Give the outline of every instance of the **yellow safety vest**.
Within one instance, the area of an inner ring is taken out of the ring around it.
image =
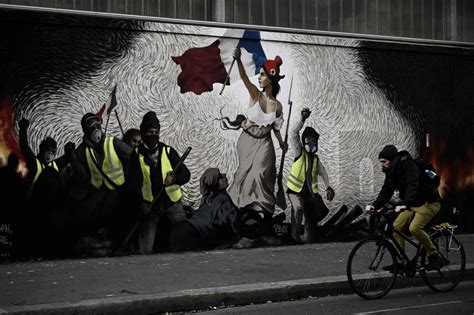
[[[139,156],[139,161],[141,169],[143,175],[142,194],[144,201],[152,202],[154,198],[152,191],[151,177],[150,173],[150,169],[149,165],[145,162],[143,154],[138,153],[138,149],[135,149]],[[171,147],[164,147],[162,151],[161,158],[161,165],[163,185],[164,185],[165,180],[167,173],[173,171],[168,155]],[[182,192],[180,186],[175,184],[170,186],[165,187],[165,191],[172,202],[178,202],[182,197]]]
[[[36,161],[37,169],[36,174],[33,180],[33,183],[35,183],[41,174],[45,167],[51,167],[53,168],[57,171],[59,172],[59,169],[55,161],[53,161],[45,165],[38,160],[40,159],[36,159]]]
[[[293,191],[299,193],[302,189],[305,182],[306,175],[309,162],[309,157],[305,150],[302,150],[302,155],[292,164],[291,171],[289,175],[287,183],[287,187]],[[312,175],[312,187],[313,193],[318,193],[317,175],[316,175],[318,159],[316,155],[313,162],[313,168],[311,173]]]
[[[102,186],[103,182],[107,188],[111,190],[115,190],[115,186],[109,182],[109,179],[113,181],[116,186],[120,186],[125,182],[125,178],[122,163],[119,158],[115,150],[113,142],[113,137],[107,137],[104,142],[104,158],[101,166],[102,170],[109,178],[108,180],[102,175],[101,171],[97,168],[95,163],[93,162],[92,157],[98,163],[97,158],[93,149],[89,147],[86,148],[86,156],[87,162],[91,175],[91,184],[98,189]]]

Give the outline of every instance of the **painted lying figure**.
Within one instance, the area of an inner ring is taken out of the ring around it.
[[[202,196],[200,207],[193,214],[190,218],[175,225],[171,231],[170,240],[170,250],[174,251],[195,250],[210,249],[218,247],[230,247],[235,241],[238,236],[238,209],[232,201],[226,190],[228,186],[226,174],[222,173],[216,168],[209,168],[202,175],[200,181],[200,189]]]

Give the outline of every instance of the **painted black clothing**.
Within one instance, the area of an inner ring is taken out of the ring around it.
[[[169,249],[172,251],[192,251],[206,249],[206,245],[204,239],[196,228],[190,223],[186,220],[178,223],[173,227],[170,234],[169,243]]]
[[[126,232],[131,229],[130,225],[135,221],[135,216],[130,209],[125,193],[126,183],[112,190],[103,185],[98,189],[91,184],[91,172],[87,160],[86,151],[88,147],[92,148],[98,164],[102,165],[105,156],[104,147],[105,136],[97,144],[85,137],[71,157],[71,171],[67,171],[68,177],[69,212],[75,225],[71,227],[72,238],[75,245],[74,249],[79,255],[99,254],[94,252],[102,243],[104,251],[101,255],[105,255],[111,251],[111,246],[122,241]],[[125,174],[132,149],[122,141],[114,137],[113,142],[114,149],[122,165]]]
[[[408,207],[418,207],[427,202],[432,202],[439,201],[440,197],[437,191],[431,187],[425,185],[421,185],[420,177],[421,175],[418,167],[415,162],[407,151],[400,151],[394,159],[390,163],[383,186],[376,200],[373,205],[376,209],[380,208],[390,200],[395,190],[399,190],[399,196],[402,204]]]
[[[163,143],[159,142],[157,150],[157,154],[152,155],[141,143],[137,151],[144,156],[145,163],[150,166],[150,173],[153,196],[156,196],[159,191],[163,188],[163,180],[161,168],[161,158],[162,150],[168,146]],[[139,154],[134,150],[131,155],[127,179],[129,189],[136,204],[140,204],[143,201],[141,189],[143,184],[143,176],[139,160]],[[183,162],[178,170],[175,171],[175,184],[181,186],[187,183],[190,178],[190,172]],[[170,162],[173,169],[174,170],[181,157],[171,146],[170,149],[168,156]],[[172,203],[164,189],[160,197],[160,201],[165,209],[170,207]]]
[[[180,223],[173,228],[170,238],[170,249],[175,251],[188,250],[208,249],[213,248],[223,243],[231,243],[237,235],[237,215],[238,209],[233,203],[229,195],[225,192],[219,192],[214,196],[211,195],[206,198],[197,211],[195,211],[192,217]]]
[[[216,196],[212,196],[206,199],[199,208],[188,221],[190,223],[197,229],[203,238],[211,238],[220,236],[220,232],[228,231],[237,232],[237,212],[238,208],[234,205],[229,195],[225,192],[219,192]]]
[[[28,182],[31,183],[36,175],[37,171],[37,163],[36,161],[38,157],[34,154],[28,142],[27,131],[20,128],[20,132],[19,136],[20,140],[20,149],[22,154],[25,159],[26,164],[28,171]],[[58,168],[58,171],[61,172],[66,166],[69,162],[66,156],[64,155],[54,160]]]

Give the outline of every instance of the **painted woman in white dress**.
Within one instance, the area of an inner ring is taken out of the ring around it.
[[[241,78],[249,93],[250,99],[249,106],[246,113],[246,118],[240,125],[243,130],[237,143],[239,165],[229,192],[235,204],[239,207],[248,207],[260,212],[267,217],[273,215],[276,200],[274,192],[276,177],[276,162],[275,151],[271,135],[271,130],[275,135],[281,149],[286,152],[287,146],[282,139],[280,132],[283,122],[282,104],[275,98],[280,89],[279,82],[283,77],[279,74],[282,61],[278,55],[274,60],[265,61],[258,77],[259,88],[250,82],[241,61],[241,50],[236,48],[233,55],[236,60]]]

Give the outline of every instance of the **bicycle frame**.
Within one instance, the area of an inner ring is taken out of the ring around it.
[[[388,219],[384,226],[383,231],[379,233],[384,239],[388,243],[395,249],[398,256],[406,261],[407,265],[414,266],[414,272],[418,268],[417,264],[418,260],[422,253],[423,247],[421,243],[417,240],[413,240],[408,236],[406,234],[402,233],[397,230],[393,229],[392,225],[393,223]],[[399,245],[394,236],[394,232],[398,235],[411,245],[416,249],[416,254],[411,258],[407,255],[405,250]],[[407,273],[405,274],[414,276],[414,273]]]
[[[393,230],[392,232],[394,232],[387,236],[391,241],[392,244],[397,250],[398,255],[402,256],[405,260],[406,261],[410,263],[416,262],[420,256],[423,249],[423,247],[419,241],[415,241],[413,240],[403,233],[402,233],[397,230]],[[405,250],[403,250],[396,240],[393,234],[394,233],[395,233],[400,236],[407,242],[413,246],[417,250],[416,253],[412,259],[409,258]]]

